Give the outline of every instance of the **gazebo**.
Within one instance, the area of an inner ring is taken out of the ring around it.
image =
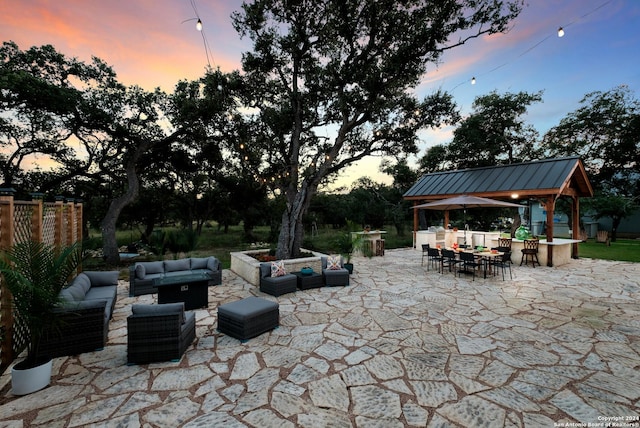
[[[583,162],[577,157],[567,157],[512,164],[432,173],[424,175],[403,195],[404,199],[414,201],[414,206],[426,202],[462,195],[469,195],[502,200],[536,200],[546,209],[546,230],[547,242],[553,242],[554,210],[556,201],[561,197],[571,198],[572,204],[571,227],[574,240],[579,240],[579,197],[593,197],[593,189],[586,173]],[[553,266],[553,245],[547,245],[547,265]],[[414,210],[414,243],[418,224],[418,210]],[[578,245],[576,241],[571,249],[573,258],[578,257]],[[444,214],[448,219],[448,211]]]

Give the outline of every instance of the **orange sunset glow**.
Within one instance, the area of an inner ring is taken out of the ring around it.
[[[640,45],[640,32],[637,27],[640,16],[640,2],[632,0],[560,0],[552,2],[530,1],[507,33],[478,38],[461,47],[445,52],[441,63],[432,65],[416,90],[420,96],[439,89],[451,92],[462,113],[469,114],[474,97],[492,92],[543,91],[544,102],[530,108],[528,119],[542,135],[563,117],[576,109],[580,100],[588,92],[605,91],[626,83],[637,94],[640,84],[638,52]],[[158,87],[170,93],[177,81],[195,79],[203,75],[208,64],[223,71],[239,70],[242,53],[251,49],[250,40],[241,39],[232,27],[230,15],[241,8],[242,0],[191,1],[187,0],[85,1],[12,0],[0,3],[0,34],[3,41],[15,41],[22,50],[51,43],[62,54],[87,62],[95,55],[114,68],[120,81],[127,85],[138,85],[148,90]],[[423,132],[421,149],[451,140],[451,129]],[[356,172],[346,172],[345,176],[380,176],[377,170],[378,158],[363,163]],[[195,20],[199,17],[203,23],[203,33],[196,31]],[[566,34],[560,39],[555,33],[562,26]],[[203,34],[208,42],[208,51],[204,47]],[[476,78],[477,84],[470,85],[471,76]]]

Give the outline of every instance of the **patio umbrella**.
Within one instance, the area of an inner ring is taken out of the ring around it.
[[[491,207],[522,207],[522,205],[504,201],[467,195],[458,196],[431,202],[412,207],[415,209],[426,209],[446,211],[456,209],[463,209],[464,221],[466,225],[466,208]],[[465,228],[464,237],[466,246],[466,226]]]

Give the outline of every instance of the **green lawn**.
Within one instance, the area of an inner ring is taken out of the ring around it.
[[[609,260],[640,262],[640,240],[620,239],[608,246],[602,243],[597,243],[594,238],[579,244],[579,257]]]

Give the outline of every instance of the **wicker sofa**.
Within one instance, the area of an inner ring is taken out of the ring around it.
[[[56,310],[62,312],[60,325],[47,331],[41,341],[39,353],[51,357],[73,355],[102,349],[106,345],[108,334],[108,323],[112,316],[117,297],[118,271],[86,271],[77,275],[60,293],[61,303]]]
[[[176,276],[200,272],[208,272],[212,279],[211,285],[220,285],[222,281],[221,265],[219,261],[216,257],[211,256],[203,258],[187,258],[176,260],[172,260],[145,262],[137,262],[129,268],[129,277],[130,283],[129,296],[136,296],[146,294],[152,294],[157,292],[157,288],[153,287],[153,280],[167,276]]]

